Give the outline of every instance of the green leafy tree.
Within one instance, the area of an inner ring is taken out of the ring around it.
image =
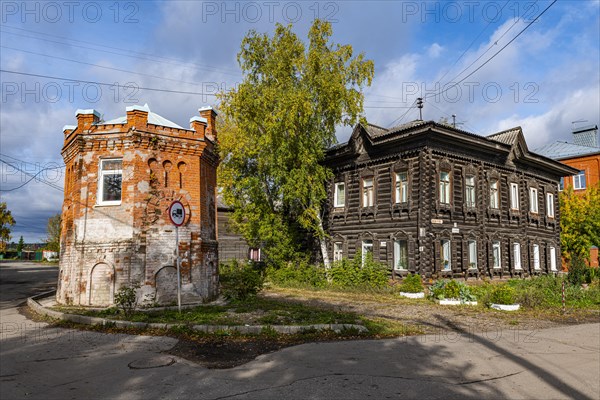
[[[10,241],[11,237],[10,232],[11,232],[11,228],[15,223],[15,221],[11,214],[10,209],[9,211],[5,202],[0,202],[0,251],[4,251],[6,248],[6,243]]]
[[[59,252],[60,250],[61,223],[61,214],[56,214],[48,219],[47,228],[47,239],[46,237],[47,244],[46,248],[51,251]]]
[[[17,245],[17,252],[22,252],[24,247],[24,239],[21,235]]]
[[[330,23],[315,20],[308,34],[308,44],[303,43],[292,31],[292,27],[278,24],[272,37],[251,30],[243,40],[238,59],[244,78],[238,87],[220,95],[223,124],[220,129],[220,150],[221,154],[220,181],[225,201],[234,208],[233,223],[252,245],[261,244],[269,260],[276,263],[286,262],[297,256],[298,244],[303,238],[303,232],[309,232],[321,242],[321,251],[327,268],[329,264],[325,243],[326,236],[322,224],[321,206],[327,195],[326,183],[331,177],[331,171],[321,164],[325,150],[336,142],[335,131],[337,125],[353,125],[359,120],[363,107],[363,86],[371,84],[374,69],[373,62],[365,59],[363,53],[353,57],[352,46],[331,43],[332,28]]]
[[[600,246],[600,184],[587,188],[585,192],[580,194],[573,191],[572,187],[568,188],[560,194],[560,205],[561,245],[563,251],[568,261],[575,256],[580,257],[589,258],[589,250],[592,245]]]

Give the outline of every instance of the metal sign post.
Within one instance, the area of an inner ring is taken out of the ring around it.
[[[186,215],[184,205],[180,202],[176,200],[172,202],[169,208],[169,217],[171,221],[175,226],[176,238],[176,256],[177,278],[177,291],[178,307],[178,311],[181,312],[181,278],[180,267],[179,244],[179,237],[178,228],[183,224]]]

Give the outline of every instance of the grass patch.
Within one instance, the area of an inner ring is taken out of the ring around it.
[[[180,314],[177,310],[145,311],[147,312],[136,311],[126,319],[133,322],[156,323],[168,323],[188,325],[224,325],[228,326],[241,325],[301,325],[324,324],[350,324],[357,323],[358,319],[357,314],[346,312],[341,312],[294,302],[256,297],[243,301],[233,301],[227,305],[204,305],[184,310]],[[124,319],[124,315],[115,308],[110,308],[100,311],[94,311],[61,307],[59,311],[109,319]]]

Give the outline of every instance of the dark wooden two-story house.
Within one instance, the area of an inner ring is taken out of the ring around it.
[[[575,169],[529,151],[520,126],[485,137],[431,121],[419,120],[389,129],[369,124],[357,124],[347,144],[338,145],[328,150],[325,162],[333,171],[325,225],[330,237],[330,256],[334,260],[372,252],[374,259],[388,265],[394,276],[415,272],[428,276],[468,277],[473,276],[525,276],[556,271],[560,268],[558,182],[561,177],[578,173]]]

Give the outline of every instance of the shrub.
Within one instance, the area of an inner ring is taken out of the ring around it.
[[[477,299],[466,284],[452,279],[453,280],[437,280],[429,289],[431,298],[440,300],[447,299],[458,299],[462,302],[473,301]]]
[[[371,252],[367,254],[363,263],[361,254],[359,251],[352,260],[345,259],[335,262],[329,272],[330,284],[335,287],[344,288],[361,288],[382,289],[388,284],[388,271],[386,266],[373,260]]]
[[[226,299],[237,300],[244,300],[257,294],[262,288],[264,280],[262,275],[256,269],[254,264],[250,262],[244,262],[236,260],[232,260],[227,264],[221,264],[220,269],[220,276],[221,292]]]
[[[271,282],[281,286],[294,287],[322,287],[326,286],[327,282],[325,270],[323,267],[313,265],[306,261],[303,260],[295,264],[290,263],[284,267],[278,268],[270,267],[267,271],[267,279]]]
[[[497,285],[492,291],[489,299],[489,303],[506,305],[515,304],[515,291],[512,287],[502,284],[504,285]]]
[[[586,264],[585,258],[579,255],[574,255],[571,259],[569,264],[569,270],[567,276],[567,281],[573,285],[581,285],[582,283],[586,283],[587,277],[587,270],[588,268]]]
[[[399,288],[401,292],[414,293],[418,293],[423,291],[424,289],[421,278],[420,274],[411,274],[403,278],[402,282]]]
[[[114,297],[114,301],[117,306],[123,313],[127,318],[131,316],[135,310],[137,306],[137,298],[136,287],[132,286],[122,286],[116,293]]]

